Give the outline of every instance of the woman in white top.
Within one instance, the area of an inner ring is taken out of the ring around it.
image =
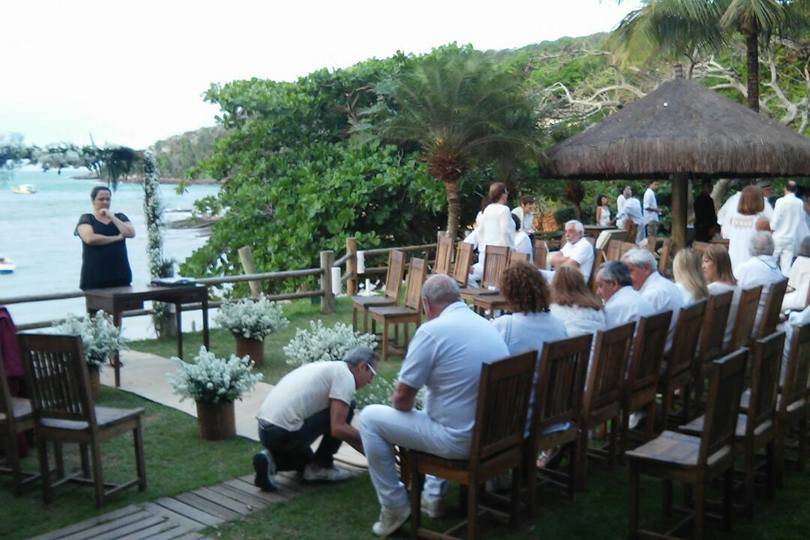
[[[603,227],[608,227],[611,223],[611,212],[608,206],[608,197],[601,193],[597,198],[596,215],[595,214],[596,224]]]
[[[732,269],[736,269],[751,257],[748,248],[751,238],[756,231],[757,219],[764,216],[764,201],[761,189],[755,186],[748,186],[743,189],[736,209],[728,215],[722,225],[721,231],[722,237],[729,240],[728,252],[731,262]]]
[[[577,269],[564,266],[555,271],[551,287],[552,295],[551,314],[563,321],[569,336],[575,336],[597,332],[606,328],[606,321],[600,300],[590,291],[585,282],[582,273]]]
[[[508,200],[508,193],[505,183],[497,182],[490,185],[488,197],[488,203],[476,219],[476,226],[475,230],[479,253],[477,263],[472,266],[470,280],[474,285],[482,279],[485,260],[486,247],[490,245],[514,248],[515,227],[510,209],[506,204]]]
[[[702,260],[700,256],[692,250],[687,248],[679,251],[673,261],[673,273],[675,282],[682,294],[683,305],[686,306],[694,303],[700,300],[708,298],[709,294],[705,278],[702,271]]]
[[[716,295],[731,291],[733,295],[724,337],[723,345],[726,349],[730,344],[737,316],[741,293],[741,289],[737,284],[733,274],[729,254],[722,245],[712,244],[703,252],[701,268],[710,294]]]

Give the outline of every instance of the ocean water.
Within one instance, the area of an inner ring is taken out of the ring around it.
[[[13,260],[18,266],[13,274],[0,275],[0,298],[39,294],[77,291],[81,266],[81,240],[73,234],[80,214],[93,212],[88,193],[97,182],[72,178],[87,171],[64,170],[58,175],[56,171],[24,170],[17,169],[11,178],[0,179],[0,256]],[[148,283],[150,279],[146,251],[146,230],[143,215],[143,190],[140,184],[120,184],[112,196],[111,210],[127,214],[136,229],[136,238],[127,240],[127,248],[135,285]],[[8,309],[17,324],[62,318],[69,313],[81,314],[85,312],[83,297],[67,300],[9,305]],[[215,185],[194,185],[181,195],[176,194],[174,185],[161,185],[161,195],[168,222],[188,217],[194,201],[204,196],[216,194],[219,188]],[[200,230],[167,228],[164,237],[164,250],[166,255],[180,262],[205,243],[207,237]],[[137,339],[154,335],[148,317],[124,319],[124,334],[126,338]],[[23,183],[34,184],[39,192],[33,195],[12,194],[11,187]],[[184,312],[184,328],[200,327],[201,317]]]

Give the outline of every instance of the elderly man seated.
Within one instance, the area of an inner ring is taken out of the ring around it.
[[[628,267],[617,261],[608,261],[601,266],[596,276],[597,294],[604,302],[605,317],[608,328],[619,326],[631,322],[637,322],[640,318],[654,314],[655,310],[649,302],[637,291],[633,287]]]
[[[751,238],[749,242],[749,252],[752,257],[737,267],[734,271],[739,287],[744,290],[761,285],[763,287],[757,311],[752,337],[756,335],[770,292],[771,285],[785,279],[779,267],[778,261],[774,255],[774,242],[771,234],[763,231],[758,231]]]
[[[592,245],[584,236],[584,227],[582,223],[576,220],[566,222],[564,230],[564,238],[566,242],[558,252],[553,252],[549,258],[549,263],[552,269],[556,269],[562,266],[570,266],[579,269],[587,283],[589,279],[592,271],[594,259],[594,250]]]
[[[627,252],[622,258],[622,262],[627,266],[633,286],[652,307],[655,313],[660,313],[666,311],[673,311],[666,344],[667,352],[671,347],[675,329],[682,304],[682,295],[675,283],[667,279],[657,272],[656,260],[650,251],[646,249],[635,248]]]
[[[403,485],[399,480],[395,466],[394,445],[425,452],[451,459],[462,459],[468,457],[474,423],[481,364],[509,356],[508,349],[495,326],[471,311],[461,299],[458,287],[454,280],[444,275],[433,275],[424,284],[422,291],[423,308],[428,320],[417,329],[400,371],[391,406],[373,405],[365,407],[360,417],[360,432],[368,463],[370,476],[381,506],[380,518],[371,529],[377,536],[388,536],[398,529],[410,516],[409,498]],[[425,483],[422,508],[431,516],[440,514],[441,500],[447,483],[428,476]],[[423,386],[428,387],[424,411],[414,409],[416,393]]]
[[[333,457],[344,440],[361,453],[363,449],[358,431],[350,425],[355,404],[353,400],[356,391],[368,384],[375,375],[374,366],[378,358],[373,351],[365,347],[357,347],[346,354],[341,362],[317,362],[304,365],[285,375],[266,397],[257,416],[260,440],[266,449],[254,456],[253,463],[256,475],[254,483],[264,491],[275,491],[277,488],[273,477],[277,471],[295,470],[302,474],[305,481],[338,481],[348,479],[349,473],[334,466]],[[322,435],[318,450],[313,454],[310,445]]]

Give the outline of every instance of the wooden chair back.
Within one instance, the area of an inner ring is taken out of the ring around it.
[[[457,247],[455,263],[453,270],[452,277],[461,288],[466,287],[472,263],[473,253],[473,245],[466,242],[460,242]]]
[[[638,233],[638,225],[630,219],[626,218],[624,223],[624,227],[627,234],[626,239],[634,243],[637,237]]]
[[[620,246],[620,251],[619,260],[629,251],[638,247],[634,242],[622,242]]]
[[[657,256],[657,238],[654,236],[648,236],[647,238],[646,249],[651,252],[654,256]]]
[[[607,261],[619,261],[622,253],[621,250],[623,242],[622,240],[616,240],[612,239],[608,242],[605,257]]]
[[[450,275],[451,269],[451,261],[453,253],[453,240],[445,234],[439,234],[437,241],[436,259],[433,271],[436,274],[441,274]]]
[[[34,415],[36,421],[47,418],[85,422],[95,426],[95,410],[90,392],[89,375],[83,352],[81,338],[77,336],[20,333],[17,338],[31,394],[30,398]]]
[[[549,250],[547,242],[543,240],[535,239],[533,247],[533,257],[535,266],[540,269],[547,269],[547,261]]]
[[[725,447],[733,444],[738,416],[740,398],[744,386],[746,363],[748,359],[749,352],[747,348],[740,348],[734,352],[713,362],[710,371],[710,378],[709,389],[698,461],[698,467],[706,467],[709,462],[709,458]]]
[[[646,392],[657,387],[658,380],[665,349],[669,327],[672,316],[672,311],[666,311],[658,314],[640,318],[633,345],[627,377],[626,390],[627,394],[634,394],[638,392]]]
[[[528,263],[529,261],[528,254],[512,250],[509,256],[509,264],[521,262]]]
[[[583,404],[583,417],[588,418],[592,411],[597,411],[611,404],[620,402],[625,373],[635,331],[636,323],[632,322],[596,333],[595,344],[591,364],[587,374],[587,381]]]
[[[742,291],[740,298],[734,329],[732,335],[729,351],[733,351],[740,347],[746,346],[752,333],[754,325],[760,297],[762,290],[762,286],[756,286]]]
[[[722,356],[723,348],[723,344],[734,292],[728,290],[727,292],[715,295],[710,295],[707,303],[703,326],[701,331],[700,350],[701,363],[706,363]]]
[[[779,319],[781,310],[781,306],[786,292],[788,281],[786,278],[778,282],[771,284],[768,290],[768,296],[764,306],[759,328],[757,333],[757,337],[763,337],[772,334],[775,330],[780,321]]]
[[[785,337],[785,332],[777,332],[754,342],[752,349],[751,362],[751,396],[747,411],[746,436],[752,436],[760,425],[768,421],[775,421],[775,416],[781,363]]]
[[[701,329],[703,325],[707,304],[707,300],[701,300],[680,310],[673,339],[671,352],[667,366],[667,376],[673,376],[689,370],[695,373],[700,364],[700,357],[697,353]]]
[[[585,377],[591,346],[592,334],[544,343],[540,364],[540,370],[537,382],[530,434],[532,439],[538,434],[550,427],[567,422],[578,422],[580,414]]]
[[[658,261],[658,271],[663,275],[669,275],[669,264],[671,252],[672,240],[669,238],[665,238],[662,243],[661,252]]]
[[[500,282],[501,274],[507,265],[509,256],[509,248],[505,246],[501,246],[487,245],[485,252],[485,258],[482,281],[481,283],[483,288],[491,287],[498,287]]]
[[[411,259],[408,276],[407,288],[405,302],[405,307],[421,312],[421,292],[425,277],[426,271],[426,264],[424,259],[414,258]]]
[[[808,379],[810,372],[810,322],[800,326],[794,326],[789,356],[786,366],[786,371],[782,387],[782,398],[780,408],[785,411],[793,404],[807,399]]]
[[[520,447],[523,443],[536,359],[536,350],[482,364],[476,411],[476,421],[471,443],[470,462],[471,468],[483,461],[509,448]]]
[[[711,245],[711,243],[698,241],[693,241],[692,246],[691,244],[691,249],[695,252],[702,255]]]
[[[588,280],[588,286],[593,293],[596,294],[597,285],[596,280],[596,276],[600,268],[605,261],[605,254],[604,250],[599,249],[595,249],[594,254],[594,261],[592,266],[591,273]]]
[[[405,252],[398,250],[393,250],[389,252],[389,258],[384,293],[385,297],[398,302],[401,285],[405,274]]]

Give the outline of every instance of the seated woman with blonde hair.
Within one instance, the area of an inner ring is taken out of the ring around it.
[[[551,289],[551,314],[563,321],[569,336],[576,336],[586,334],[592,334],[606,328],[606,321],[601,301],[588,287],[581,272],[575,268],[562,266],[554,274]]]
[[[684,306],[691,304],[703,299],[707,299],[709,295],[709,290],[707,286],[705,278],[702,272],[702,261],[700,256],[695,252],[687,248],[679,251],[673,261],[673,273],[675,282],[681,292]]]

